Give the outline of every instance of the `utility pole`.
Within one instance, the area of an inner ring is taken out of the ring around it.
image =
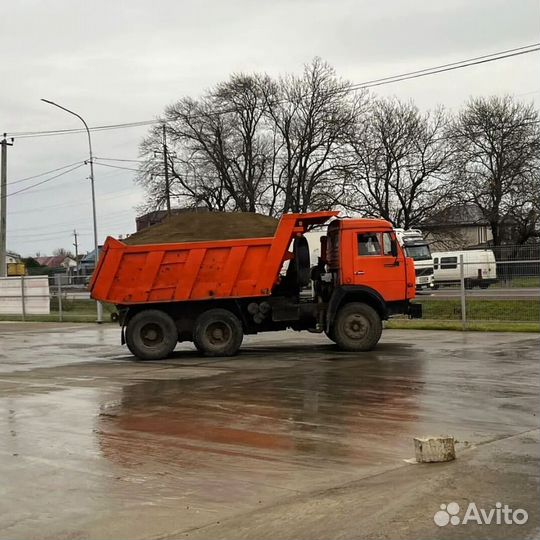
[[[168,153],[166,137],[166,126],[164,123],[162,127],[163,139],[163,155],[164,163],[165,185],[166,202],[167,214],[170,218],[171,215],[170,192],[170,186],[168,170],[168,161],[167,157]]]
[[[84,118],[77,113],[52,101],[45,99],[41,99],[41,101],[56,107],[78,118],[83,124],[87,133],[89,150],[89,159],[85,163],[90,165],[90,176],[92,209],[93,223],[94,249],[95,251],[94,272],[97,267],[99,256],[96,210],[95,189],[92,145],[91,140],[90,130]],[[97,315],[97,323],[103,323],[103,305],[98,301],[96,301]]]
[[[7,216],[7,147],[13,145],[13,138],[10,143],[7,141],[5,132],[3,139],[0,143],[1,147],[0,184],[0,277],[5,277],[7,272],[7,249],[6,238]]]
[[[74,237],[74,241],[73,245],[75,249],[76,273],[78,277],[79,275],[79,268],[78,249],[78,234],[76,230],[74,229],[73,233]]]

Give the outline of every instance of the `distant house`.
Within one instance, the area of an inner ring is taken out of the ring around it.
[[[7,264],[14,263],[18,263],[22,261],[22,259],[20,255],[16,253],[8,251],[6,253],[6,262]]]
[[[95,250],[93,250],[84,255],[80,258],[79,265],[79,271],[80,275],[87,276],[92,274],[94,270],[95,266],[95,261],[96,257],[95,254]],[[100,252],[103,246],[98,246],[98,249]]]
[[[161,223],[167,216],[167,210],[156,210],[143,215],[136,218],[136,230],[137,232],[153,225]],[[210,210],[206,207],[200,207],[188,208],[172,208],[171,213],[175,215],[184,213],[189,212],[207,212]]]
[[[10,270],[15,265],[18,263],[22,262],[21,256],[18,254],[13,252],[7,251],[6,254],[6,268],[4,269],[6,273],[6,275],[19,275],[17,274],[12,274]]]
[[[55,271],[62,271],[69,272],[77,266],[75,259],[69,256],[63,255],[57,255],[59,256],[41,257],[37,257],[33,258],[42,266],[50,270]]]
[[[421,228],[426,238],[431,244],[432,251],[489,246],[493,239],[490,225],[477,207],[471,204],[465,204],[451,207],[442,211],[422,224]]]

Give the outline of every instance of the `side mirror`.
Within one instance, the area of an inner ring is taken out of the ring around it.
[[[391,242],[391,254],[393,257],[397,257],[398,255],[398,250],[397,241],[396,239],[392,239]]]

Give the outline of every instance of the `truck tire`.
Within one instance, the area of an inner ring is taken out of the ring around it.
[[[379,341],[382,331],[382,322],[378,313],[370,306],[366,304],[358,302],[351,302],[341,307],[336,316],[333,326],[333,333],[337,344],[342,350],[351,351],[368,351],[374,348]]]
[[[176,326],[173,320],[169,315],[162,311],[149,309],[141,311],[133,316],[127,323],[126,332],[126,344],[133,355],[142,360],[154,360],[163,359],[169,356],[174,349],[178,340],[178,334]]]
[[[238,317],[231,312],[225,309],[215,308],[202,313],[195,322],[193,337],[195,347],[206,356],[212,357],[225,356],[232,356],[236,354],[241,345],[243,338],[243,330],[242,325]]]
[[[295,237],[293,244],[294,262],[296,270],[297,282],[299,287],[305,287],[310,284],[311,276],[310,255],[309,244],[305,236]]]

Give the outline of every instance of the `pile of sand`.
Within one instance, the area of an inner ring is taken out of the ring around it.
[[[144,229],[126,238],[123,242],[130,245],[189,242],[248,238],[267,237],[273,237],[279,221],[269,216],[252,213],[233,212],[229,213],[219,212],[202,212],[200,213],[183,213],[166,218],[162,223]]]

